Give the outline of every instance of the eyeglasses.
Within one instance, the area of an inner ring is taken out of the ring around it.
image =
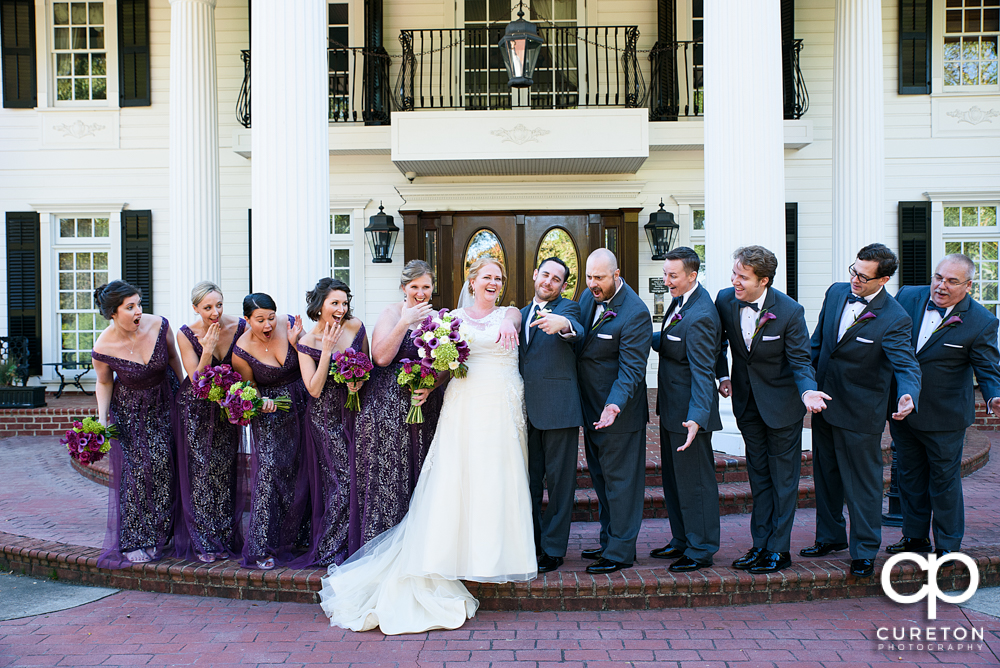
[[[963,281],[958,280],[953,278],[946,279],[941,275],[936,272],[933,276],[934,281],[940,283],[944,283],[951,287],[959,287],[970,282],[971,279]]]
[[[852,264],[849,268],[849,273],[851,277],[856,278],[863,284],[866,284],[870,281],[878,280],[878,277],[868,277],[862,274],[858,273]]]

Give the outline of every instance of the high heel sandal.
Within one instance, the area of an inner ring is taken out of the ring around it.
[[[271,570],[275,568],[275,562],[273,558],[269,557],[261,561],[256,562],[257,567],[262,570]]]
[[[143,547],[135,550],[125,553],[125,558],[132,563],[146,563],[152,560],[150,556]]]

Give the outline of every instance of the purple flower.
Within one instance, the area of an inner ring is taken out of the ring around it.
[[[459,341],[460,337],[460,335],[458,331],[454,329],[448,334],[448,339],[453,342]]]
[[[946,320],[939,325],[934,331],[935,332],[944,328],[958,325],[963,323],[961,316],[957,314],[952,315]]]
[[[248,400],[242,400],[241,404],[243,412],[244,411],[248,411],[252,409],[253,405],[252,401]]]
[[[674,326],[682,320],[682,315],[679,311],[673,314],[671,320],[667,323],[667,328]]]
[[[428,347],[433,350],[439,346],[440,342],[438,338],[432,338],[431,340],[427,342]]]

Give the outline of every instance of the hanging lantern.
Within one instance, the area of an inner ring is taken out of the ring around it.
[[[504,35],[499,42],[499,46],[508,75],[508,87],[513,88],[524,88],[533,85],[532,76],[544,39],[539,36],[537,26],[523,18],[523,1],[518,12],[518,19],[508,24]]]
[[[680,226],[675,222],[673,214],[664,210],[664,205],[661,198],[659,210],[651,214],[648,222],[644,227],[652,254],[652,260],[664,260],[667,254],[674,245]]]
[[[400,229],[393,223],[393,216],[384,213],[383,207],[380,202],[379,213],[370,217],[370,223],[364,230],[372,256],[372,263],[391,263],[393,248]]]

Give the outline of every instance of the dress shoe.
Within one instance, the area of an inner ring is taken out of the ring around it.
[[[899,541],[886,547],[885,552],[892,554],[897,554],[907,552],[921,553],[924,554],[929,553],[931,549],[931,542],[927,539],[917,539],[904,537]]]
[[[817,541],[814,545],[800,550],[799,555],[805,557],[818,557],[825,556],[833,552],[844,550],[848,548],[848,544],[844,543],[828,543]]]
[[[851,574],[859,578],[866,578],[874,576],[874,559],[853,559],[851,563]]]
[[[935,549],[934,551],[936,555],[939,559],[944,556],[953,552],[952,550],[940,549]]]
[[[712,566],[712,562],[699,562],[685,555],[680,558],[668,567],[671,572],[688,572],[697,570],[706,567]]]
[[[792,563],[789,552],[779,552],[765,551],[754,565],[748,568],[746,571],[752,574],[763,574],[772,573],[790,567]]]
[[[581,554],[581,558],[594,560],[601,559],[603,552],[603,548],[593,548],[591,549],[583,550]]]
[[[755,565],[760,558],[765,552],[764,548],[753,547],[741,557],[732,562],[732,567],[741,570],[746,570]]]
[[[661,559],[678,559],[684,555],[684,550],[672,546],[669,544],[663,547],[655,549],[650,552],[650,557]]]
[[[562,565],[564,561],[563,557],[554,557],[543,553],[537,558],[537,567],[538,573],[544,573],[553,571]]]
[[[625,564],[600,557],[586,568],[586,572],[592,574],[607,574],[615,572],[624,568],[629,568],[633,565],[631,563]]]

